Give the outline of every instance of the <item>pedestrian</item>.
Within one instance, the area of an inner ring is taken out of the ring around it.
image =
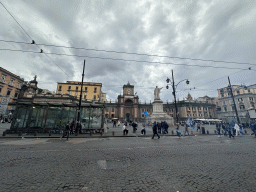
[[[189,125],[185,124],[185,129],[184,135],[185,137],[187,131],[188,135],[189,136],[188,126]]]
[[[218,137],[221,137],[220,128],[221,125],[218,123],[217,122],[217,126],[216,130],[217,128]]]
[[[65,128],[65,133],[62,137],[63,139],[66,135],[67,139],[68,140],[70,132],[70,122],[68,122]]]
[[[229,138],[233,137],[234,139],[234,135],[232,133],[232,127],[230,126],[229,125],[228,130]]]
[[[164,121],[163,130],[163,134],[168,134],[168,128],[169,126],[166,121]]]
[[[153,126],[152,130],[153,128],[153,134],[152,139],[154,139],[154,136],[157,135],[159,140],[160,138],[159,134],[158,136],[157,128],[157,124],[160,124],[155,122],[154,122]]]
[[[70,134],[73,134],[73,132],[75,125],[75,121],[73,120],[70,126]]]
[[[82,134],[82,126],[80,122],[79,121],[78,126],[79,134]]]
[[[157,122],[157,132],[161,134],[161,123],[159,122]]]
[[[199,129],[200,131],[200,122],[198,122],[197,125],[197,133]]]
[[[125,137],[128,133],[127,125],[126,122],[123,126],[122,131],[123,129],[123,134]]]
[[[119,127],[121,123],[120,122],[118,119],[118,127]]]
[[[228,128],[227,126],[229,126],[224,123],[223,125],[222,123],[222,128],[224,131],[224,136],[227,136]]]
[[[141,131],[141,135],[145,135],[146,133],[146,129],[145,124],[144,124]]]
[[[181,132],[179,130],[179,123],[176,123],[176,132],[178,137],[180,138],[181,134]]]
[[[137,127],[136,129],[137,125],[134,121],[133,123],[132,121],[133,133],[136,133]]]
[[[116,127],[116,122],[117,121],[113,120],[113,127]]]

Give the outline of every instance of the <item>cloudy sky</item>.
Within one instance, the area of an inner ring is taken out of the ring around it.
[[[165,89],[167,77],[171,78],[171,71],[174,71],[175,84],[184,79],[189,79],[190,83],[181,82],[177,87],[177,97],[182,100],[189,93],[195,98],[202,96],[217,96],[217,89],[227,86],[229,75],[232,84],[242,84],[249,85],[256,84],[255,72],[256,68],[256,40],[255,36],[256,30],[256,1],[252,0],[187,0],[143,0],[139,1],[135,0],[124,1],[110,0],[57,0],[53,1],[47,0],[42,1],[28,0],[0,0],[0,66],[22,77],[27,81],[33,79],[34,74],[38,76],[39,87],[51,90],[56,90],[57,82],[76,81],[81,81],[81,76],[84,60],[86,60],[85,81],[92,82],[99,82],[103,84],[103,91],[107,93],[107,99],[115,100],[118,94],[122,93],[122,86],[128,82],[135,86],[135,90],[142,102],[154,100],[153,94],[155,86],[162,87],[160,97],[164,102],[174,100],[170,89]],[[33,38],[37,45],[30,44]],[[39,53],[41,48],[45,53]]]

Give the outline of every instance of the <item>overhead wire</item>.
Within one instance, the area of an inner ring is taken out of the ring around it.
[[[129,59],[131,60],[115,58],[105,57],[94,56],[82,55],[67,54],[61,53],[49,53],[43,52],[45,54],[53,55],[75,57],[83,57],[95,59],[110,60],[118,61],[135,62],[142,63],[159,64],[172,65],[183,66],[194,67],[211,68],[226,69],[230,69],[234,70],[237,69],[241,69],[246,70],[242,68],[232,67],[219,67],[215,66],[199,65],[191,65],[179,63],[173,63],[159,62],[151,61],[141,60],[137,60]],[[19,52],[37,53],[41,53],[41,52],[33,51],[23,50],[5,49],[0,49],[1,50]],[[256,71],[256,70],[251,69],[251,70]]]
[[[209,59],[202,59],[186,57],[168,56],[160,55],[153,54],[155,55],[150,54],[136,53],[120,51],[107,50],[103,49],[84,48],[72,47],[67,46],[55,45],[43,44],[41,43],[36,45],[49,46],[59,48],[75,49],[79,50],[94,51],[101,52],[114,53],[123,54],[134,55],[143,56],[156,57],[173,59],[190,60],[196,61],[211,62],[219,63],[236,64],[250,65],[255,66],[256,64],[254,63],[250,63],[231,61],[211,60]],[[25,42],[9,41],[0,39],[1,42],[8,42],[22,44],[32,44],[30,43]]]
[[[31,37],[21,25],[10,12],[4,5],[2,2],[0,2],[1,4],[4,8],[11,16],[22,29],[29,38],[34,42],[33,38]],[[46,55],[48,59],[49,59],[56,65],[70,78],[70,76],[56,63],[48,56]],[[42,50],[38,44],[34,43],[36,45],[37,45],[40,50]],[[41,53],[43,53],[42,51]]]

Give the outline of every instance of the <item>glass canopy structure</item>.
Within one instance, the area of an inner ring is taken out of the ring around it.
[[[51,131],[55,133],[62,132],[68,122],[77,121],[78,104],[76,102],[72,103],[42,103],[20,102],[16,103],[16,109],[13,115],[13,120],[11,126],[10,131],[14,133],[19,132],[25,132],[36,131],[39,133],[45,133]],[[82,103],[81,107],[80,116],[80,121],[82,125],[82,133],[88,133],[92,131],[99,132],[104,131],[103,127],[104,125],[103,113],[104,107],[102,104]]]

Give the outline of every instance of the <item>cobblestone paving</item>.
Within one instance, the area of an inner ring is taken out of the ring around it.
[[[63,139],[0,139],[0,183],[0,191],[6,192],[31,191],[53,191],[57,192],[62,191],[139,191],[172,191],[176,192],[199,191],[255,191],[256,183],[256,169],[255,165],[256,155],[256,138],[251,136],[236,137],[235,139],[229,139],[225,137],[218,138],[217,136],[169,137],[164,136],[159,139],[152,140],[150,137],[140,138],[136,137],[124,138],[80,138],[67,140]]]

